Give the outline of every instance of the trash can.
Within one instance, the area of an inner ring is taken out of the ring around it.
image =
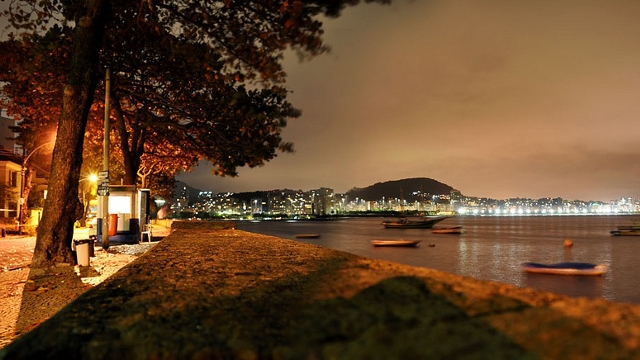
[[[82,240],[74,240],[78,265],[83,266],[90,266],[90,248],[92,245],[93,241],[89,239]]]
[[[118,214],[110,214],[109,217],[108,232],[108,236],[113,236],[117,235],[118,218]]]

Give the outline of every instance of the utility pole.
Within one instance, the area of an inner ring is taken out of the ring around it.
[[[105,102],[104,125],[103,170],[99,174],[99,179],[98,194],[100,198],[100,204],[99,208],[101,211],[101,217],[102,221],[101,226],[101,241],[103,249],[109,249],[109,243],[108,225],[109,217],[109,209],[108,205],[109,201],[109,164],[110,130],[109,126],[110,104],[110,89],[111,85],[110,74],[110,70],[106,69],[105,86]]]

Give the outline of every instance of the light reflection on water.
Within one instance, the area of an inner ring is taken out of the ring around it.
[[[429,229],[384,229],[381,224],[382,218],[359,218],[324,221],[292,221],[238,222],[240,229],[314,244],[363,256],[387,260],[414,266],[426,267],[480,279],[496,281],[574,296],[599,297],[618,302],[640,303],[640,288],[636,279],[639,268],[637,256],[640,252],[640,237],[611,237],[609,231],[620,225],[628,225],[637,218],[626,216],[559,216],[473,217],[469,216],[447,219],[438,226],[464,225],[465,233],[461,235],[432,234]],[[605,264],[610,268],[605,275],[593,277],[528,274],[520,270],[523,262],[554,263],[572,261]],[[392,238],[415,239],[423,240],[418,248],[381,248],[372,246],[370,240]],[[295,235],[301,233],[317,233],[322,235],[317,239],[296,239]],[[575,245],[568,249],[563,247],[563,239],[571,239]]]

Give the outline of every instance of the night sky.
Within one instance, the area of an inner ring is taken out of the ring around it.
[[[242,169],[238,178],[221,178],[210,175],[211,166],[205,163],[178,178],[192,186],[216,192],[266,190],[284,188],[308,190],[325,186],[341,192],[379,182],[414,177],[429,177],[445,183],[467,195],[502,199],[513,197],[561,197],[571,200],[610,200],[628,196],[640,198],[640,0],[395,0],[393,5],[363,4],[345,11],[339,19],[325,21],[325,42],[333,48],[331,53],[300,64],[294,55],[286,59],[291,102],[304,113],[301,118],[290,121],[283,135],[295,144],[295,154],[281,154],[262,168]]]
[[[553,0],[442,0],[438,1],[396,1],[393,6],[363,5],[347,10],[340,19],[326,21],[326,42],[333,47],[332,53],[302,64],[291,58],[287,63],[292,102],[304,112],[302,117],[291,122],[284,133],[286,140],[295,142],[296,154],[283,154],[262,168],[241,170],[238,178],[209,177],[210,164],[203,164],[180,178],[193,186],[216,191],[243,191],[285,188],[307,190],[326,186],[340,192],[378,182],[413,177],[430,177],[459,189],[465,195],[503,199],[513,197],[561,197],[571,200],[608,200],[640,195],[640,1]]]

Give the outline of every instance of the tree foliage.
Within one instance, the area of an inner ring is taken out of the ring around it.
[[[287,120],[301,114],[287,101],[286,74],[281,66],[284,52],[290,48],[303,57],[312,57],[328,51],[322,40],[322,23],[317,15],[338,16],[345,6],[358,4],[359,0],[329,0],[293,1],[249,0],[245,1],[147,0],[8,0],[11,24],[14,28],[32,32],[51,31],[51,24],[60,23],[60,29],[72,28],[73,36],[61,36],[74,41],[56,47],[67,56],[62,64],[68,64],[62,97],[50,189],[43,217],[45,229],[39,232],[34,265],[57,259],[69,260],[67,245],[70,241],[71,206],[64,201],[77,196],[78,179],[82,162],[79,157],[94,96],[99,84],[100,69],[111,68],[115,77],[111,95],[115,98],[113,114],[119,136],[119,149],[123,159],[125,180],[131,184],[139,170],[149,173],[157,169],[165,174],[192,166],[201,158],[214,163],[216,173],[234,175],[238,166],[258,166],[276,156],[276,151],[291,151],[292,147],[279,135]],[[390,0],[367,0],[384,4]]]
[[[57,122],[60,112],[60,100],[62,96],[61,82],[64,77],[62,69],[67,70],[63,65],[68,57],[69,47],[64,43],[70,43],[69,39],[61,35],[59,27],[54,27],[44,36],[24,36],[20,41],[12,40],[0,43],[0,63],[6,64],[0,76],[4,97],[0,98],[0,105],[10,114],[21,120],[20,125],[11,129],[19,135],[14,141],[22,147],[25,160],[25,169],[20,197],[28,200],[21,207],[20,224],[26,223],[30,205],[40,205],[37,198],[31,199],[31,182],[35,172],[48,175],[51,162],[51,150],[54,146],[45,146],[55,139]]]
[[[292,152],[292,144],[283,141],[279,135],[288,120],[301,114],[286,100],[287,90],[282,86],[286,76],[281,64],[284,51],[291,48],[302,57],[316,56],[329,49],[322,42],[322,24],[317,15],[338,16],[342,9],[360,1],[220,1],[202,2],[190,0],[174,1],[114,1],[106,1],[109,11],[100,58],[103,68],[112,68],[114,76],[113,90],[115,127],[120,135],[115,150],[122,157],[124,182],[133,184],[139,170],[162,169],[169,175],[190,168],[203,158],[214,164],[214,172],[219,175],[236,175],[237,166],[259,166],[276,156],[276,151]],[[46,37],[61,40],[56,43],[44,42],[53,50],[48,58],[55,69],[68,67],[72,44],[69,27],[86,8],[84,2],[28,1],[9,1],[12,26],[34,32],[46,29]],[[51,88],[61,91],[66,71],[47,78]]]
[[[68,62],[71,41],[69,36],[58,26],[51,28],[43,37],[36,34],[22,36],[20,40],[11,40],[0,43],[0,61],[5,65],[4,69],[0,74],[0,80],[5,97],[1,99],[2,105],[8,112],[21,118],[22,122],[18,130],[19,136],[17,141],[27,149],[33,149],[43,141],[38,141],[46,133],[49,141],[53,139],[60,114],[60,106],[63,88],[69,66]]]

